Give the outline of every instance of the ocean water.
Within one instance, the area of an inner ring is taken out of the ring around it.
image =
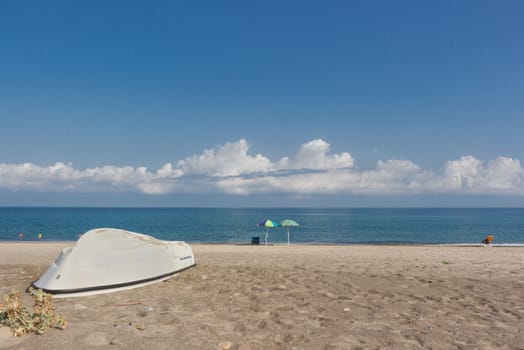
[[[490,209],[420,208],[390,209],[325,209],[281,208],[269,209],[165,208],[14,208],[2,207],[0,211],[0,241],[19,241],[19,232],[24,234],[23,240],[36,240],[40,232],[44,241],[67,241],[76,240],[79,234],[94,228],[113,227],[148,234],[160,239],[220,243],[250,243],[252,237],[259,236],[262,243],[267,229],[269,233],[268,243],[287,243],[287,228],[271,228],[257,227],[258,223],[266,219],[277,221],[289,218],[299,222],[301,227],[291,227],[290,234],[292,243],[350,243],[393,244],[397,243],[418,244],[445,244],[478,243],[488,234],[495,235],[494,243],[524,243],[524,209]]]

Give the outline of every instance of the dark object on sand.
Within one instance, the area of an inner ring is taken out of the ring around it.
[[[252,241],[251,244],[254,245],[259,245],[260,243],[260,237],[256,236],[254,237],[252,237]]]

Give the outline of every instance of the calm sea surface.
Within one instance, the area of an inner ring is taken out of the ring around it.
[[[290,229],[292,243],[479,243],[486,234],[495,235],[494,243],[524,243],[524,209],[324,209],[216,209],[194,208],[5,208],[0,208],[0,241],[18,240],[19,232],[24,234],[24,240],[37,240],[37,235],[41,233],[44,241],[76,240],[79,234],[94,228],[113,227],[152,235],[159,239],[182,240],[189,242],[250,243],[253,236],[259,236],[262,242],[267,228],[255,226],[265,219],[280,221],[288,218],[297,221],[301,225]],[[287,230],[283,228],[270,228],[268,242],[273,243],[283,243],[287,241]]]

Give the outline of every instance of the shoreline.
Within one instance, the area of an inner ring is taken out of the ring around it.
[[[410,246],[419,247],[431,246],[439,247],[494,247],[524,247],[524,243],[494,243],[490,244],[476,243],[436,243],[384,242],[345,242],[341,243],[331,242],[296,242],[289,245],[284,242],[280,242],[276,243],[269,243],[268,246],[350,246],[387,246],[412,247]],[[77,240],[0,240],[0,245],[5,244],[65,244],[75,244]],[[210,242],[200,241],[196,242],[188,241],[183,241],[191,245],[212,245],[251,246],[264,246],[265,244],[261,242],[260,244],[252,244],[248,242]]]
[[[281,349],[346,349],[351,348],[434,349],[514,349],[524,344],[524,264],[524,248],[506,247],[487,249],[460,246],[364,245],[277,245],[191,244],[197,265],[164,282],[116,293],[53,300],[57,312],[67,320],[69,325],[65,330],[48,330],[43,336],[25,335],[20,338],[11,338],[4,327],[0,327],[0,349],[35,348],[63,350],[73,348],[182,349],[220,349],[229,344],[234,350]],[[31,299],[23,291],[49,267],[61,250],[73,242],[27,242],[0,243],[0,297],[14,287],[20,291],[25,304],[30,306]]]

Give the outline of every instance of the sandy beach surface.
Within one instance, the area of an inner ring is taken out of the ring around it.
[[[65,299],[55,299],[56,311],[69,322],[66,330],[52,329],[42,336],[31,334],[15,339],[5,327],[0,327],[0,349],[297,349],[524,349],[524,248],[508,247],[370,246],[284,246],[192,245],[198,265],[165,282],[117,293]],[[24,290],[47,269],[62,248],[73,243],[0,243],[0,294],[4,295],[12,288]],[[24,292],[24,300],[28,306],[31,300]]]

